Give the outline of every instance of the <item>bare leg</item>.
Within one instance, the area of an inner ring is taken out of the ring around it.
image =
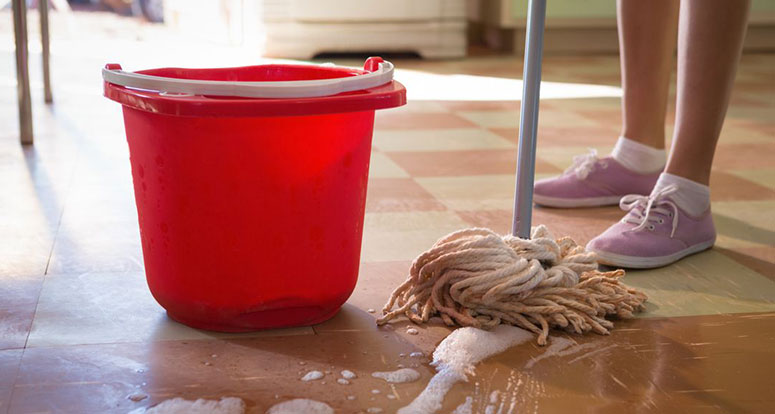
[[[617,9],[622,85],[623,89],[622,110],[622,136],[655,148],[665,148],[665,118],[673,58],[679,7],[679,0],[658,0],[654,1],[632,0],[617,0]]]
[[[678,68],[676,122],[672,147],[666,168],[666,172],[708,185],[711,167],[716,145],[726,112],[737,66],[740,57],[750,1],[746,0],[683,0],[681,4],[678,43]]]

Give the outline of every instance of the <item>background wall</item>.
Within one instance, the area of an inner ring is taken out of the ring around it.
[[[615,18],[616,12],[615,0],[549,0],[547,3],[547,16],[550,18]],[[752,18],[755,14],[770,12],[775,13],[775,0],[753,0],[752,7]],[[527,5],[527,0],[511,0],[512,6],[512,16],[516,19],[523,19],[526,17]]]
[[[548,0],[545,39],[545,52],[551,54],[614,53],[618,52],[618,40],[616,32],[616,2],[612,0]],[[528,0],[468,0],[468,9],[471,22],[470,38],[473,43],[483,43],[491,48],[521,53],[524,42],[524,29],[527,12]],[[775,0],[753,0],[749,23],[749,27],[744,47],[747,52],[766,51],[775,51]]]

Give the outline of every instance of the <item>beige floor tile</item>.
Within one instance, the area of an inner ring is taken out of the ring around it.
[[[722,128],[719,138],[719,147],[717,151],[726,151],[725,146],[729,144],[766,143],[773,141],[773,137],[766,134],[741,125],[733,119],[727,119]]]
[[[389,111],[394,112],[404,112],[427,113],[432,113],[449,112],[449,110],[446,106],[439,102],[435,101],[410,100],[403,106],[389,109]]]
[[[730,173],[769,188],[775,189],[775,169],[766,169],[764,170],[733,170],[728,172]]]
[[[371,159],[369,169],[369,178],[405,178],[410,176],[406,171],[384,154],[380,152],[371,152]]]
[[[415,178],[417,182],[437,199],[453,210],[486,210],[511,209],[513,203],[515,180],[515,175],[480,175],[478,176],[445,177]]]
[[[752,247],[749,243],[768,246],[775,245],[775,207],[775,201],[736,201],[732,202],[716,202],[711,205],[714,216],[714,221],[719,235],[742,242],[741,247]]]
[[[154,300],[147,286],[144,273],[86,273],[49,276],[44,281],[27,346],[32,347],[86,344],[159,341],[187,339],[205,339],[246,336],[312,334],[310,327],[232,335],[196,330],[170,320],[163,309]]]
[[[567,110],[571,111],[578,110],[590,110],[601,109],[605,110],[621,108],[621,98],[590,98],[568,99],[552,99],[542,100],[542,103],[546,102],[546,103],[551,104],[554,109],[559,110]],[[542,116],[543,112],[539,112],[539,117]]]
[[[731,249],[746,248],[759,248],[763,246],[761,243],[746,240],[734,235],[728,235],[721,233],[722,229],[719,224],[718,216],[714,215],[716,224],[717,232],[717,236],[716,241],[714,245],[721,248]]]
[[[729,117],[737,119],[750,119],[762,121],[771,121],[773,117],[772,108],[766,107],[759,107],[761,108],[746,106],[748,107],[739,107],[734,105],[729,107],[727,115]]]
[[[451,151],[460,150],[493,149],[516,148],[514,144],[487,130],[474,128],[467,129],[463,129],[392,131],[394,130],[375,131],[374,138],[374,146],[383,151]]]
[[[624,281],[628,284],[644,290],[649,296],[647,311],[639,316],[646,317],[668,317],[733,313],[762,312],[775,310],[775,282],[732,260],[722,253],[711,250],[687,258],[670,266],[652,270],[628,271]]]
[[[517,127],[519,123],[519,113],[515,111],[458,111],[458,115],[482,127],[493,128],[502,128]],[[570,112],[548,109],[540,111],[539,120],[539,129],[543,124],[547,126],[561,124],[568,127],[579,126],[592,127],[597,125],[597,123],[580,115]]]
[[[418,255],[431,247],[436,240],[451,232],[468,227],[460,217],[451,211],[431,211],[433,212],[393,213],[367,213],[365,217],[365,225],[362,248],[361,260],[366,262],[412,260]]]

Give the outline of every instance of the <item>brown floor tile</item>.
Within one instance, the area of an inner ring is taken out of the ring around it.
[[[475,127],[476,124],[452,113],[420,113],[383,111],[377,114],[375,120],[375,129],[415,129],[444,128],[460,128]]]
[[[546,225],[555,237],[570,236],[580,245],[584,245],[592,238],[598,235],[622,216],[622,212],[617,208],[613,207],[582,209],[556,209],[540,207],[535,207],[533,211],[532,223],[533,227],[540,224]],[[511,231],[512,212],[508,210],[493,210],[489,211],[456,211],[464,220],[472,226],[490,228],[499,233],[506,234]]]
[[[443,210],[447,208],[438,201],[429,193],[419,185],[411,178],[374,178],[369,180],[366,204],[366,212],[373,212],[418,211]]]
[[[730,144],[726,145],[720,144],[715,154],[713,167],[720,170],[735,169],[771,168],[773,163],[772,154],[775,154],[775,142],[768,144],[763,143],[757,144]]]
[[[775,190],[766,187],[732,174],[721,171],[714,170],[711,174],[710,184],[712,189],[711,196],[711,201],[735,201],[758,200],[771,200],[775,199]]]
[[[516,167],[516,155],[514,150],[467,150],[465,151],[415,152],[396,152],[386,153],[389,157],[414,177],[443,176],[458,176],[496,174],[513,174]],[[560,172],[554,165],[536,159],[536,172],[543,173]]]

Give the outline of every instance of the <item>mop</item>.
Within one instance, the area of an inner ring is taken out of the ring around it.
[[[623,270],[600,272],[594,253],[588,252],[568,237],[555,238],[544,225],[539,225],[531,229],[531,220],[543,35],[546,5],[545,0],[530,0],[523,74],[523,88],[512,234],[502,236],[488,229],[474,228],[457,231],[442,238],[414,260],[407,279],[393,291],[376,323],[381,325],[403,315],[416,324],[427,322],[431,317],[438,316],[449,326],[470,326],[489,330],[500,324],[512,325],[535,332],[538,345],[546,345],[550,328],[559,328],[570,332],[608,334],[614,325],[607,317],[631,318],[635,312],[641,311],[647,298],[645,294],[622,284]]]

